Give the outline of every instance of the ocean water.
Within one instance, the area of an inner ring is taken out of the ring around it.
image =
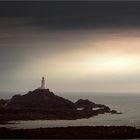
[[[96,103],[104,104],[109,106],[112,109],[114,109],[120,112],[122,112],[122,114],[111,114],[107,113],[92,117],[88,119],[67,120],[45,120],[25,121],[13,121],[9,122],[12,124],[2,125],[0,125],[0,127],[6,127],[16,129],[23,128],[21,129],[34,128],[39,128],[54,127],[58,127],[77,126],[102,126],[100,125],[107,126],[122,126],[120,125],[134,126],[138,128],[140,128],[140,95],[116,95],[118,94],[112,95],[107,95],[87,94],[70,94],[66,93],[68,94],[57,94],[74,102],[79,99],[88,99]]]

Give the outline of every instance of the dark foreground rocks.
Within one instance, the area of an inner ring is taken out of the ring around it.
[[[24,129],[16,130],[4,128],[0,128],[0,138],[3,139],[9,138],[10,139],[14,138],[14,139],[18,138],[19,139],[30,139],[28,138],[37,139],[44,139],[42,138],[48,139],[46,138],[53,139],[60,139],[58,138],[65,139],[104,139],[123,139],[136,138],[140,138],[140,129],[136,129],[135,127],[123,126],[108,126],[110,127],[104,126],[100,126],[92,127],[84,126],[82,127],[76,127],[58,128],[48,128],[30,129]]]

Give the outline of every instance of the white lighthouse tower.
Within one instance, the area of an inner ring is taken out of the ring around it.
[[[43,77],[42,76],[41,85],[40,89],[45,89],[45,78]]]

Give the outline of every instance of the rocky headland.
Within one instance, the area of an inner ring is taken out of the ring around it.
[[[0,117],[1,123],[6,121],[19,120],[36,120],[40,119],[45,120],[61,120],[59,119],[71,120],[92,117],[99,114],[110,113],[121,114],[115,110],[111,110],[108,106],[100,104],[97,104],[86,99],[87,100],[79,99],[77,102],[73,103],[73,102],[69,100],[56,95],[48,89],[36,89],[32,91],[30,91],[24,95],[15,95],[9,100],[0,100]]]
[[[55,109],[53,110],[62,109],[72,109],[72,110],[76,109],[74,103],[68,100],[56,95],[48,89],[37,89],[33,91],[29,91],[27,94],[23,95],[17,95],[13,96],[11,100],[6,104],[6,108],[13,109],[19,109],[17,110],[22,109]]]

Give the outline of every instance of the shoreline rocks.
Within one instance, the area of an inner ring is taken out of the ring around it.
[[[0,128],[0,138],[2,139],[6,138],[24,139],[125,139],[136,138],[140,138],[140,129],[136,129],[135,127],[125,126],[86,126],[82,126],[80,127],[69,127],[51,128],[47,128],[29,129],[14,129]]]
[[[100,104],[97,104],[86,99],[87,100],[79,99],[77,102],[73,103],[73,102],[69,100],[56,95],[48,89],[37,89],[33,91],[29,91],[27,94],[21,95],[16,95],[11,98],[12,99],[8,101],[0,107],[0,120],[2,121],[21,120],[40,120],[38,119],[47,120],[72,120],[85,118],[89,118],[95,116],[99,114],[109,113],[114,114],[121,114],[115,110],[111,110],[108,106]],[[79,111],[78,108],[83,108]]]

